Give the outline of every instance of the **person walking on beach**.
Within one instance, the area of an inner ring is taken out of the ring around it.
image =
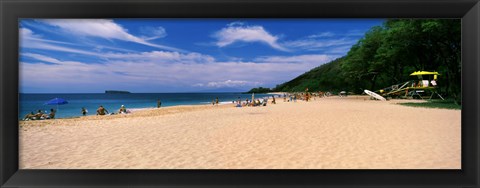
[[[161,100],[159,98],[157,101],[157,108],[160,108],[162,103],[161,104]]]
[[[107,112],[108,114],[108,110],[106,109],[101,105],[97,110],[97,115],[106,115]]]
[[[87,116],[85,115],[89,112],[84,108],[86,107],[82,107],[82,108],[81,112],[83,116]]]
[[[275,98],[276,97],[272,96],[272,104],[276,104]]]
[[[215,104],[218,105],[219,103],[219,101],[218,96],[215,101]]]

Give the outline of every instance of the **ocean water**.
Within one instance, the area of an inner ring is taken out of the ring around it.
[[[96,115],[96,110],[101,104],[110,112],[117,112],[121,105],[125,105],[128,110],[133,110],[149,108],[156,108],[157,100],[160,99],[162,103],[162,107],[182,105],[202,105],[211,104],[212,100],[219,98],[219,102],[224,103],[231,103],[239,97],[243,100],[247,99],[251,99],[251,94],[233,93],[140,93],[118,94],[108,94],[100,93],[96,94],[19,94],[19,119],[21,119],[27,114],[33,111],[35,113],[40,110],[49,112],[50,109],[57,109],[56,118],[61,118],[81,116],[81,108],[85,107],[88,111],[87,115]],[[54,98],[62,98],[69,102],[68,104],[62,105],[58,105],[58,110],[56,105],[45,105],[45,103]],[[270,94],[255,94],[255,98],[259,98],[273,96]]]

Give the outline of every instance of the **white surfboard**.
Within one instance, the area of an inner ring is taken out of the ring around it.
[[[368,90],[364,90],[365,93],[374,98],[382,101],[386,101],[387,100],[383,97],[374,92]]]

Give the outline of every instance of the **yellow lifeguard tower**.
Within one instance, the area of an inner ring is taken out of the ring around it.
[[[437,95],[443,100],[445,99],[437,92],[437,79],[440,74],[437,72],[421,71],[417,71],[410,74],[410,76],[416,76],[418,79],[415,81],[408,81],[404,83],[397,84],[377,91],[381,96],[387,97],[398,97],[404,95],[406,98],[409,94],[411,98],[412,97],[417,96],[422,99],[428,97],[427,93],[430,93],[429,99],[431,99],[435,93]]]

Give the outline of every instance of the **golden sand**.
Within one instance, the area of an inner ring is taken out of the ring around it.
[[[374,101],[361,96],[350,96],[346,98],[333,97],[317,99],[313,101],[283,102],[283,98],[277,98],[277,105],[269,104],[265,107],[250,107],[236,108],[232,105],[210,106],[212,105],[171,107],[139,111],[127,115],[91,116],[78,118],[20,122],[19,164],[21,169],[461,169],[461,110],[456,110],[409,107],[395,104],[406,100]]]

